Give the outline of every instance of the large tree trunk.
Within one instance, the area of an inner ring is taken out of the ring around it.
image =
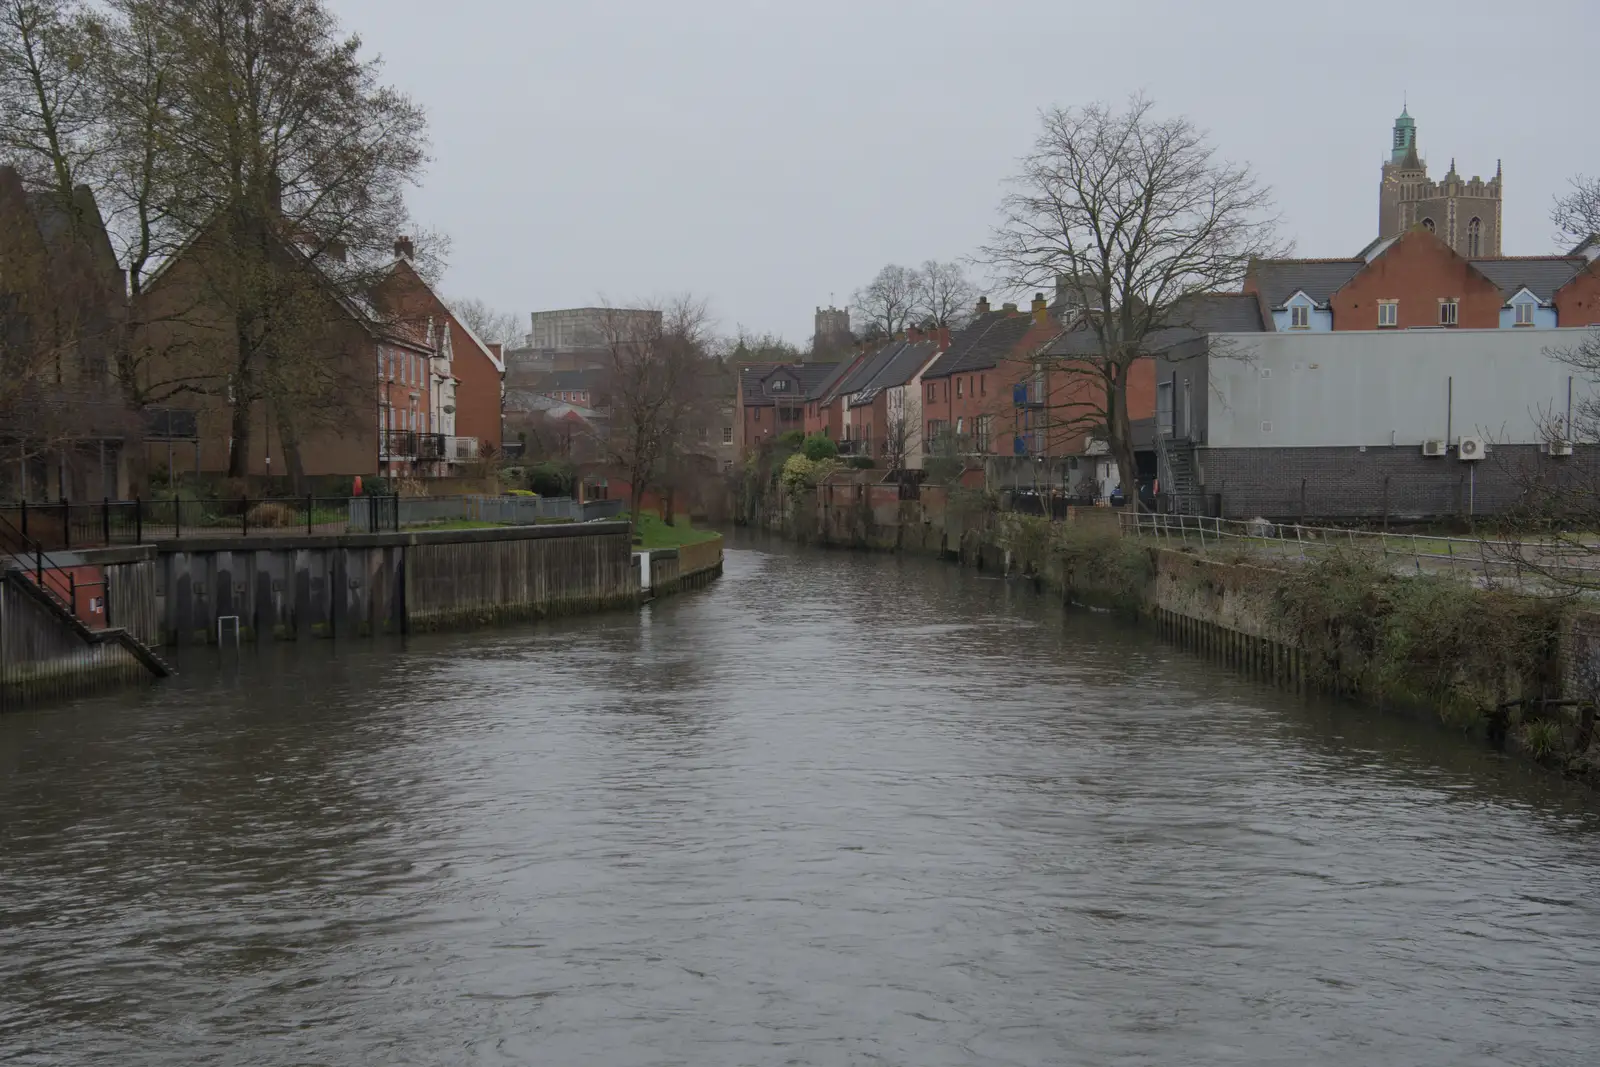
[[[1131,438],[1131,424],[1127,409],[1126,379],[1127,369],[1123,368],[1108,385],[1108,444],[1118,467],[1119,477],[1126,507],[1130,505],[1137,511],[1139,504],[1137,477],[1137,464]]]

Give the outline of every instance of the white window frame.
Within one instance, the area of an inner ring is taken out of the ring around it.
[[[1378,327],[1383,328],[1392,328],[1398,326],[1398,300],[1378,300]]]
[[[1459,301],[1453,298],[1441,298],[1439,302],[1439,325],[1444,326],[1457,326],[1459,319]]]
[[[1310,307],[1304,304],[1295,304],[1290,306],[1290,329],[1309,329],[1310,323]]]
[[[723,444],[729,444],[733,443],[733,426],[724,426],[722,430],[722,440]]]
[[[1536,311],[1537,305],[1530,301],[1522,301],[1514,304],[1514,326],[1531,326],[1535,324]]]

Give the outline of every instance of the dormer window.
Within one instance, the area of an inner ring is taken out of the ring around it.
[[[1536,305],[1530,301],[1524,301],[1514,304],[1515,314],[1514,325],[1519,326],[1534,326]]]
[[[775,393],[788,391],[789,383],[787,379],[774,379],[769,384],[769,392]]]
[[[1303,304],[1297,304],[1290,307],[1290,325],[1292,329],[1309,329],[1310,323],[1309,314],[1311,309]]]

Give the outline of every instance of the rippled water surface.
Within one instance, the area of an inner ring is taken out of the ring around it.
[[[1444,732],[1360,710],[1297,700],[1228,675],[1108,618],[1062,611],[1028,589],[928,561],[808,551],[747,539],[716,586],[644,609],[531,627],[385,643],[312,644],[190,656],[180,679],[156,689],[0,719],[0,1061],[30,1064],[548,1064],[552,1065],[979,1064],[1586,1064],[1600,1062],[1600,802]]]

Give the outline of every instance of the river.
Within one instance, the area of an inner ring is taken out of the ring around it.
[[[1600,1040],[1600,800],[1437,727],[1263,688],[1157,642],[1147,630],[1053,604],[1030,588],[931,561],[796,548],[748,536],[733,542],[719,583],[630,612],[398,642],[360,641],[194,652],[169,684],[0,719],[0,1063],[79,1065],[534,1064],[567,1065],[1101,1064],[1594,1065]]]

